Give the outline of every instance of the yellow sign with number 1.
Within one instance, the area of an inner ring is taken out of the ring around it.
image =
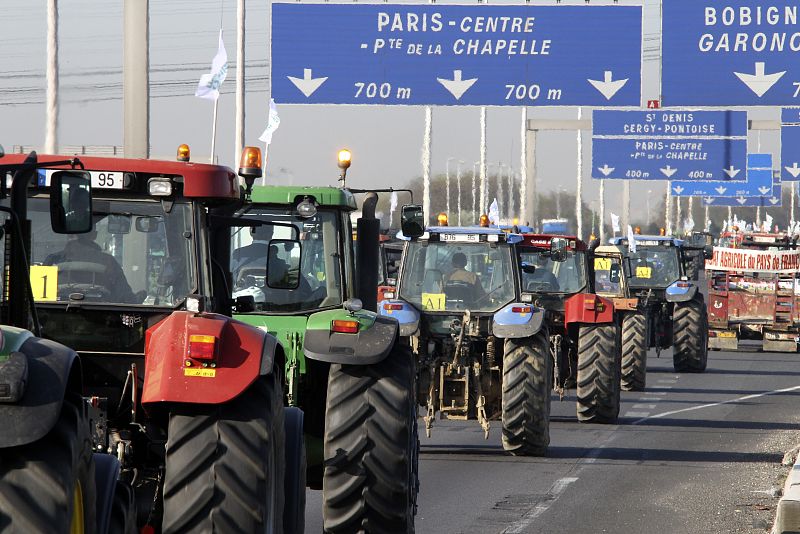
[[[57,301],[57,290],[58,266],[45,266],[35,265],[30,267],[30,279],[33,295],[35,301]]]

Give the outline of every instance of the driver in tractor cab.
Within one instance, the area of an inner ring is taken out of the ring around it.
[[[467,300],[474,301],[484,296],[486,293],[479,279],[478,275],[466,269],[467,261],[466,255],[461,252],[456,252],[450,260],[454,270],[445,277],[445,293],[454,293],[453,289],[457,287],[466,287],[469,289],[468,294],[463,297]]]
[[[108,291],[110,299],[115,302],[126,303],[140,303],[138,296],[134,294],[120,265],[113,256],[105,252],[95,241],[98,233],[94,225],[89,232],[70,235],[62,251],[48,255],[44,261],[44,265],[64,265],[63,277],[59,279],[59,286],[66,277],[66,283],[86,284],[99,286]],[[80,207],[86,207],[89,203],[90,193],[84,189],[77,189],[71,193],[71,205],[77,206],[76,212],[81,212]],[[99,270],[90,270],[88,264],[103,267]],[[75,269],[66,269],[68,263],[75,265]]]
[[[554,274],[550,269],[549,258],[543,254],[533,256],[535,271],[531,274],[524,274],[523,279],[527,290],[544,290],[554,292],[559,290],[559,285],[558,280]]]
[[[267,258],[269,243],[273,235],[273,227],[269,224],[252,228],[251,233],[252,239],[252,243],[234,250],[232,254],[231,267],[236,280],[239,271],[242,267],[250,263],[258,261],[263,262],[263,258]]]

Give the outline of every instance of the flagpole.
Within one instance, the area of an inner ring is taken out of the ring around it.
[[[215,145],[216,135],[217,119],[218,103],[219,97],[217,97],[214,102],[213,116],[212,129],[211,150],[210,163],[213,164],[215,163]]]

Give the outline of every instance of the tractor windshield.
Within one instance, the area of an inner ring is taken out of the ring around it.
[[[313,217],[300,218],[293,209],[252,206],[244,213],[245,217],[273,223],[288,224],[294,227],[266,225],[254,228],[233,228],[231,240],[231,271],[233,275],[233,297],[252,296],[255,300],[255,312],[303,312],[341,305],[344,299],[343,272],[349,275],[341,266],[351,263],[342,258],[342,254],[350,255],[350,248],[342,238],[342,227],[347,217],[336,211],[319,209]],[[299,238],[301,244],[300,271],[294,279],[299,283],[295,289],[272,287],[267,283],[267,254],[271,240],[290,240]]]
[[[92,198],[94,229],[88,233],[68,235],[54,233],[51,228],[49,199],[37,197],[29,200],[29,216],[32,222],[31,283],[36,303],[66,303],[143,305],[162,307],[176,307],[195,290],[194,259],[196,255],[193,237],[192,209],[189,203],[176,202],[169,213],[165,213],[160,202],[147,200],[139,201]]]
[[[401,273],[399,296],[423,311],[441,312],[469,310],[479,312],[493,312],[513,300],[515,293],[510,245],[484,243],[462,244],[413,241],[409,244]]]
[[[534,267],[533,273],[522,273],[522,291],[538,293],[548,293],[571,294],[580,292],[587,285],[585,252],[568,250],[566,260],[562,262],[555,262],[551,259],[549,251],[538,249],[520,249],[520,259],[522,264]]]
[[[647,247],[639,246],[636,253],[630,253],[631,271],[630,286],[636,288],[664,288],[672,284],[680,278],[680,271],[678,251],[675,247]]]

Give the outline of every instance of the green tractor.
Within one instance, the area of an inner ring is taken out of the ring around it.
[[[286,355],[286,404],[303,409],[307,456],[307,486],[322,490],[325,532],[413,532],[416,507],[418,446],[414,392],[415,364],[409,348],[401,344],[397,321],[376,315],[379,247],[379,222],[375,217],[376,193],[367,194],[361,207],[363,215],[357,220],[358,258],[354,252],[350,214],[357,210],[356,198],[349,189],[328,187],[257,186],[237,215],[258,225],[233,230],[231,237],[231,266],[235,318],[275,334]]]

